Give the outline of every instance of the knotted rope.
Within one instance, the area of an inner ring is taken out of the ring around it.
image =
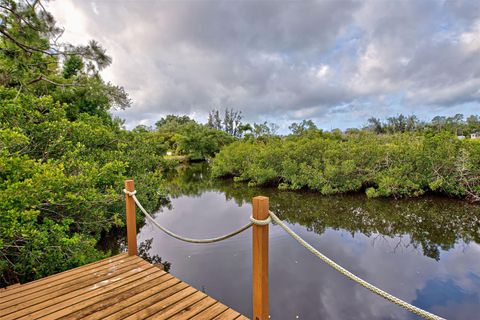
[[[257,225],[262,226],[267,225],[271,223],[271,217],[269,216],[264,220],[258,220],[254,218],[252,217],[254,216],[250,216],[250,219],[251,223]]]

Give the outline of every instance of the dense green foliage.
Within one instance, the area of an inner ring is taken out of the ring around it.
[[[152,209],[165,198],[161,187],[163,159],[167,147],[160,133],[139,130],[127,131],[121,128],[122,122],[112,118],[107,110],[114,107],[128,107],[129,100],[122,88],[104,83],[97,72],[112,61],[95,41],[84,47],[61,46],[56,48],[52,43],[59,31],[50,15],[36,1],[33,5],[25,2],[1,1],[0,89],[0,285],[35,279],[96,260],[109,254],[96,249],[96,245],[102,234],[115,226],[123,226],[124,216],[122,187],[124,178],[135,177],[137,186],[142,189],[141,199]]]
[[[436,133],[401,133],[384,135],[371,133],[367,130],[352,134],[343,134],[339,132],[325,133],[312,127],[286,137],[276,137],[265,139],[246,139],[233,143],[222,150],[213,161],[213,173],[216,177],[231,176],[240,181],[247,181],[252,185],[276,185],[282,189],[291,189],[295,190],[305,188],[316,190],[325,195],[365,190],[369,197],[390,196],[398,197],[423,195],[427,191],[468,198],[474,201],[480,200],[480,140],[465,139],[461,140],[447,131]]]
[[[181,116],[169,115],[156,122],[156,130],[159,135],[163,137],[170,151],[176,155],[182,155],[187,157],[191,160],[204,160],[215,155],[224,146],[234,141],[234,137],[226,132],[211,127],[207,125],[200,124],[186,116]]]
[[[2,107],[0,111],[0,187],[2,191],[0,195],[0,243],[2,282],[7,283],[37,278],[95,260],[104,255],[94,247],[102,232],[123,224],[123,196],[121,192],[124,178],[133,177],[146,196],[154,202],[161,199],[161,167],[165,150],[161,138],[155,133],[122,130],[116,122],[106,124],[97,115],[81,114],[75,122],[68,119],[65,105],[55,101],[49,96],[40,98],[26,94],[17,95],[16,89],[0,88]]]

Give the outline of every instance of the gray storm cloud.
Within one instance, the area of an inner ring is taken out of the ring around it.
[[[326,122],[341,114],[347,113],[364,121],[370,116],[385,116],[399,111],[407,113],[421,108],[423,113],[453,110],[458,111],[466,102],[480,107],[480,2],[424,1],[205,1],[62,1],[51,2],[56,19],[69,30],[69,15],[83,15],[83,35],[100,40],[114,60],[107,78],[125,87],[134,100],[134,107],[120,114],[131,123],[152,123],[161,116],[170,113],[186,113],[202,119],[213,108],[231,107],[242,110],[247,120],[292,121],[306,117]],[[57,8],[68,4],[73,10],[66,14]],[[392,97],[397,97],[395,108],[388,108]]]

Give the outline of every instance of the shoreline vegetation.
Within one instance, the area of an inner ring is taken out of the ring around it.
[[[245,182],[252,186],[268,185],[287,190],[309,189],[324,195],[355,192],[365,192],[368,197],[416,197],[428,193],[439,194],[461,198],[474,202],[480,201],[480,139],[461,139],[447,131],[435,132],[409,132],[386,134],[376,134],[367,130],[349,133],[335,132],[324,132],[316,129],[312,129],[307,132],[285,136],[271,136],[265,139],[246,139],[235,142],[221,150],[213,160],[212,173],[215,178],[228,177]]]
[[[365,128],[324,132],[308,120],[290,125],[292,133],[286,136],[277,134],[278,126],[271,123],[243,123],[241,112],[226,108],[222,116],[218,110],[211,111],[207,124],[201,124],[187,116],[169,115],[159,120],[154,127],[138,126],[130,131],[125,129],[123,120],[112,116],[111,111],[130,107],[131,100],[123,88],[103,80],[100,72],[113,63],[100,44],[93,40],[85,45],[76,46],[59,41],[63,31],[39,0],[34,2],[1,0],[0,85],[0,282],[0,287],[43,277],[82,265],[110,255],[109,251],[98,250],[97,244],[107,234],[123,227],[125,219],[123,180],[134,177],[137,189],[142,191],[138,196],[149,212],[170,201],[164,177],[182,159],[211,161],[215,177],[230,176],[257,186],[273,184],[283,189],[298,189],[307,188],[327,194],[364,190],[371,197],[407,197],[432,192],[478,201],[480,192],[480,141],[467,137],[480,131],[480,116],[435,117],[430,123],[423,123],[413,116],[399,116],[388,118],[386,124],[372,117]],[[142,216],[138,215],[138,224],[143,223]]]

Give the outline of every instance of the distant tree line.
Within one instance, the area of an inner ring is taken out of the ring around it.
[[[379,134],[391,133],[413,132],[430,131],[435,132],[448,131],[457,135],[468,135],[480,130],[480,117],[477,115],[471,115],[465,118],[463,114],[457,114],[452,117],[436,116],[429,122],[420,121],[415,115],[406,116],[401,114],[397,116],[389,117],[384,121],[374,117],[368,119],[368,124],[364,128]]]
[[[210,111],[207,124],[203,125],[186,116],[170,115],[156,122],[156,130],[164,136],[167,145],[178,154],[185,154],[194,159],[213,158],[213,173],[215,177],[232,176],[239,181],[245,181],[252,185],[276,185],[282,189],[312,189],[324,194],[364,191],[371,197],[404,197],[417,196],[430,192],[466,198],[472,201],[480,201],[480,140],[458,139],[457,135],[473,133],[480,130],[479,116],[471,115],[466,118],[460,114],[450,117],[435,116],[430,122],[419,121],[417,117],[400,115],[389,117],[384,121],[374,118],[369,119],[367,126],[357,129],[322,131],[311,119],[290,124],[291,135],[277,135],[278,125],[266,122],[250,124],[242,122],[242,112],[226,109],[222,116],[218,110]]]
[[[239,139],[253,139],[266,140],[278,136],[279,125],[265,121],[261,123],[244,123],[241,111],[226,108],[223,113],[216,109],[209,112],[207,124],[202,124],[185,115],[167,115],[156,122],[155,129],[144,127],[144,130],[157,131],[162,135],[170,151],[177,155],[183,155],[193,160],[200,160],[213,157],[225,146]],[[353,128],[342,131],[334,128],[330,133],[343,134],[355,134],[364,131],[372,132],[376,134],[391,134],[412,132],[421,133],[429,133],[450,132],[457,135],[467,135],[480,130],[480,117],[475,115],[468,116],[464,121],[464,115],[458,114],[453,117],[446,117],[436,116],[429,122],[420,121],[415,115],[406,116],[402,115],[389,117],[384,121],[371,117],[363,128]],[[312,120],[304,120],[292,123],[289,128],[293,136],[302,136],[324,131],[319,129]]]

